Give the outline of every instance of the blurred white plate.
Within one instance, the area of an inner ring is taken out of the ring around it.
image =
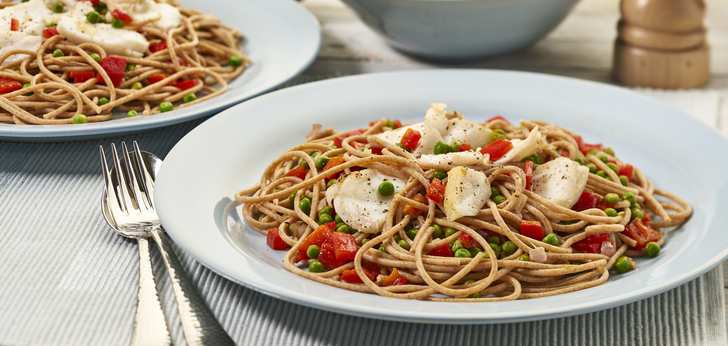
[[[181,0],[183,6],[202,11],[220,18],[225,24],[239,29],[246,39],[243,48],[254,63],[240,76],[231,83],[229,88],[224,94],[199,104],[170,112],[147,117],[124,118],[105,122],[79,125],[26,125],[0,124],[0,139],[27,140],[37,141],[67,139],[76,139],[134,132],[178,123],[210,115],[282,84],[298,74],[314,60],[320,45],[320,29],[317,19],[299,4],[291,0]]]
[[[728,150],[728,143],[715,132],[687,115],[654,100],[617,87],[572,79],[529,73],[477,70],[440,70],[373,74],[333,79],[284,89],[246,102],[228,110],[199,126],[182,139],[168,155],[159,174],[156,201],[163,224],[176,243],[202,263],[227,278],[271,296],[312,307],[353,315],[393,320],[439,323],[496,323],[551,318],[589,312],[616,306],[654,295],[692,279],[716,265],[728,254],[728,213],[724,213],[728,200],[728,161],[721,159]],[[624,159],[639,166],[659,186],[686,198],[695,208],[694,217],[681,229],[672,233],[658,258],[639,262],[638,269],[625,275],[614,275],[607,284],[577,292],[539,299],[488,303],[457,303],[402,300],[344,290],[305,279],[284,270],[281,264],[282,252],[268,249],[263,236],[242,226],[226,208],[235,192],[256,182],[264,168],[284,150],[302,141],[312,122],[341,129],[359,128],[373,119],[392,117],[418,122],[432,101],[442,101],[474,121],[502,113],[512,120],[542,119],[576,131],[590,141],[609,144]],[[266,121],[253,121],[241,115],[253,115]]]

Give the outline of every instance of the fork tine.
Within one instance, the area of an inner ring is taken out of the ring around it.
[[[118,190],[117,190],[121,201],[120,205],[121,205],[123,211],[128,212],[129,210],[133,210],[134,206],[130,195],[128,189],[128,187],[124,171],[121,166],[121,164],[116,146],[113,142],[111,145],[112,151],[112,157],[114,165],[116,169],[117,175],[117,179],[119,183]]]
[[[125,142],[121,142],[121,150],[123,151],[124,159],[124,167],[128,177],[129,177],[132,192],[137,203],[137,206],[141,209],[146,209],[150,207],[148,205],[142,196],[142,193],[140,189],[139,179],[137,177],[136,170],[133,163],[132,163],[128,148]]]
[[[145,195],[150,206],[154,209],[154,201],[152,197],[154,194],[154,182],[145,163],[141,154],[141,150],[139,146],[137,140],[133,141],[134,152],[138,162],[140,170],[140,179],[143,184]]]

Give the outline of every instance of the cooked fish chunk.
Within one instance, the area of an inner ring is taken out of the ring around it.
[[[405,182],[398,178],[386,175],[374,169],[366,169],[354,172],[345,177],[342,182],[337,184],[333,193],[333,204],[336,212],[346,224],[362,232],[375,233],[380,231],[386,216],[392,196],[382,196],[378,191],[379,185],[385,181],[391,182],[395,188],[395,193],[404,187]],[[329,194],[327,189],[327,199]]]
[[[587,167],[583,166],[576,162],[564,157],[560,157],[538,166],[534,171],[532,183],[532,188],[533,192],[563,207],[570,208],[575,204],[586,187],[589,171]]]
[[[546,142],[538,127],[534,127],[530,132],[526,139],[514,139],[510,141],[513,145],[512,149],[499,159],[494,162],[497,164],[501,164],[520,161],[542,149]]]
[[[484,155],[479,152],[469,151],[464,151],[462,152],[453,152],[445,154],[425,154],[418,158],[418,163],[425,168],[438,168],[460,166],[473,166],[483,164],[485,159]]]
[[[448,173],[448,178],[445,190],[443,206],[447,219],[453,221],[465,216],[472,216],[477,215],[480,210],[485,204],[490,196],[491,190],[488,180],[485,174],[479,171],[461,166],[451,169]]]
[[[443,140],[439,132],[423,123],[417,123],[411,125],[392,130],[386,131],[376,135],[375,136],[394,145],[399,144],[405,132],[410,128],[420,133],[421,137],[417,148],[412,153],[416,156],[432,153],[436,143]]]

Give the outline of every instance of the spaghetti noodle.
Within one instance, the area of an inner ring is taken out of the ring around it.
[[[4,12],[0,22],[10,16],[10,32],[2,32],[3,38],[17,45],[6,45],[0,53],[0,122],[33,125],[63,124],[108,121],[115,114],[124,114],[128,116],[149,115],[200,102],[219,95],[227,88],[227,83],[241,74],[251,62],[241,50],[242,35],[236,30],[223,24],[213,16],[182,7],[173,1],[157,3],[151,0],[65,1],[53,2],[32,0],[28,3],[15,4],[3,3],[4,11],[23,5],[33,11],[44,5],[52,9],[41,30],[28,12]],[[35,49],[27,49],[26,44],[36,41],[39,46]],[[64,18],[75,14],[81,18],[64,22]],[[164,23],[165,15],[171,18],[172,24]]]
[[[565,129],[541,121],[523,121],[517,126],[499,115],[482,124],[464,119],[459,113],[446,110],[444,104],[433,104],[422,123],[402,127],[399,121],[383,120],[372,122],[367,128],[341,133],[315,125],[305,143],[293,147],[269,165],[258,184],[235,195],[247,224],[266,235],[270,248],[287,251],[283,264],[287,270],[309,279],[350,290],[400,298],[445,301],[495,301],[542,297],[570,292],[606,283],[611,272],[623,273],[634,269],[633,256],[657,256],[668,230],[683,224],[693,212],[683,199],[655,187],[638,168],[621,161],[609,147],[584,142],[581,137]]]

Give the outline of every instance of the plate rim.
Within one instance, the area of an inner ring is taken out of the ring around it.
[[[227,109],[247,100],[266,93],[288,82],[299,75],[315,61],[322,46],[322,34],[321,25],[315,15],[306,9],[300,2],[281,0],[267,0],[261,1],[255,0],[257,5],[261,4],[267,6],[285,6],[302,19],[307,20],[316,34],[310,38],[315,43],[311,45],[312,50],[301,59],[289,75],[274,82],[267,82],[263,87],[246,92],[228,93],[226,98],[213,98],[197,105],[202,109],[197,110],[193,108],[180,110],[178,114],[159,114],[140,121],[127,121],[123,119],[118,119],[111,121],[86,124],[82,126],[62,125],[44,125],[22,126],[10,124],[0,124],[0,140],[8,140],[24,142],[46,142],[62,140],[67,141],[73,141],[117,135],[136,133],[182,123],[206,117],[211,117]],[[238,77],[243,79],[245,71]]]
[[[461,324],[493,324],[530,321],[541,319],[548,319],[578,315],[620,306],[657,295],[694,279],[720,264],[723,259],[728,258],[728,247],[718,252],[686,274],[678,275],[667,283],[647,286],[622,299],[604,298],[596,303],[586,300],[580,303],[554,307],[533,312],[502,313],[498,318],[478,317],[471,312],[464,312],[459,316],[443,318],[427,313],[416,311],[403,312],[390,310],[385,313],[378,309],[363,305],[358,305],[354,308],[334,304],[331,300],[307,296],[294,290],[283,290],[253,282],[247,282],[230,275],[214,261],[194,247],[180,241],[174,231],[168,233],[173,240],[196,260],[219,275],[238,284],[277,299],[323,310],[353,316],[394,321],[418,323]],[[714,127],[710,127],[678,109],[657,100],[622,87],[593,81],[534,72],[488,69],[422,69],[418,70],[379,72],[346,76],[310,82],[281,89],[230,108],[219,115],[222,115],[197,127],[184,136],[169,152],[165,160],[175,156],[181,142],[210,126],[216,121],[223,121],[226,113],[235,113],[238,107],[244,107],[252,103],[265,103],[268,97],[278,97],[282,94],[301,91],[310,88],[316,88],[322,84],[332,84],[359,79],[406,75],[487,72],[531,76],[587,85],[599,88],[605,88],[651,104],[653,107],[666,108],[687,118],[693,123],[711,132],[725,144],[728,143]],[[161,181],[165,180],[166,172],[164,163],[160,172]],[[160,217],[164,223],[165,214],[160,207]],[[160,195],[159,189],[154,201],[159,204]]]

